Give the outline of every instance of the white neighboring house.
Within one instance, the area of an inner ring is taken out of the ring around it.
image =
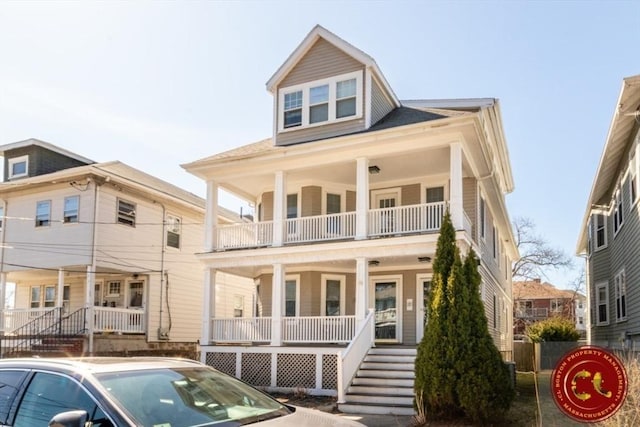
[[[317,25],[266,84],[274,99],[274,130],[271,138],[183,165],[185,169],[207,182],[206,248],[199,257],[206,267],[204,309],[205,321],[201,339],[202,361],[263,388],[337,395],[342,410],[379,413],[413,414],[413,361],[424,332],[425,313],[440,225],[445,212],[449,210],[462,254],[472,248],[479,254],[482,291],[490,331],[505,360],[512,360],[512,317],[511,260],[518,258],[504,196],[514,188],[498,100],[492,98],[399,101],[372,57]],[[255,280],[258,287],[258,315],[250,319],[231,319],[216,310],[216,276],[221,270]],[[255,222],[224,226],[216,223],[218,189],[225,189],[256,206]]]
[[[4,158],[4,181],[0,185],[0,302],[4,299],[8,283],[15,283],[14,308],[3,310],[0,325],[3,335],[2,350],[6,358],[18,343],[21,351],[30,352],[43,347],[44,335],[49,343],[55,334],[81,338],[82,345],[74,349],[90,353],[155,348],[196,351],[202,323],[202,267],[194,253],[201,248],[205,212],[203,199],[193,194],[117,161],[97,163],[46,142],[31,139],[0,146],[0,153]],[[232,318],[239,311],[244,315],[253,313],[254,281],[222,273],[217,278],[221,298],[216,308]],[[216,219],[222,224],[239,223],[242,219],[228,210],[219,209]],[[20,337],[38,334],[29,345]]]

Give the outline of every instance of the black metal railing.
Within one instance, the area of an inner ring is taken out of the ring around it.
[[[52,310],[34,319],[7,335],[0,337],[0,358],[13,357],[30,354],[57,351],[61,351],[64,346],[69,344],[71,339],[81,337],[86,333],[86,308],[79,309],[65,316],[61,307]]]

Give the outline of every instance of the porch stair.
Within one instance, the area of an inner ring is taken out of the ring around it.
[[[364,414],[414,415],[413,401],[414,397],[414,368],[417,351],[416,347],[376,347],[369,350],[346,393],[345,402],[338,405],[338,409],[343,413]]]

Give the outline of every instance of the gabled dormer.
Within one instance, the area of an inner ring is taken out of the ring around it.
[[[0,156],[4,156],[4,172],[3,181],[5,182],[23,178],[33,177],[71,168],[95,163],[95,162],[49,143],[35,139],[30,139],[0,146]]]
[[[365,131],[394,109],[401,105],[374,60],[368,55],[317,24],[267,83],[267,89],[274,95],[274,137],[275,145],[286,145],[306,142]]]

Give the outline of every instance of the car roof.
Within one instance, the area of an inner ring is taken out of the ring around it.
[[[0,369],[12,368],[29,369],[49,369],[60,371],[95,373],[103,373],[165,368],[182,368],[205,367],[201,363],[189,359],[154,357],[89,357],[67,358],[46,358],[35,357],[31,358],[24,358],[4,359],[0,360]]]

